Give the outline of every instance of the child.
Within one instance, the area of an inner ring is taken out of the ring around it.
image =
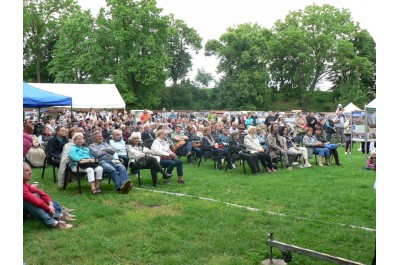
[[[372,151],[370,156],[367,161],[368,167],[368,169],[376,171],[376,152],[374,151]]]

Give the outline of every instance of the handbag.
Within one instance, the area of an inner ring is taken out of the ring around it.
[[[192,145],[194,147],[201,147],[201,142],[198,141],[194,141]]]
[[[147,166],[147,159],[146,161],[145,157],[142,157],[138,159],[137,162],[138,167],[141,168]]]
[[[98,160],[93,158],[89,159],[82,159],[78,162],[78,166],[81,168],[85,169],[91,167],[91,168],[95,168],[99,166]]]

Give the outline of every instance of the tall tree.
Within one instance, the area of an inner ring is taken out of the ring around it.
[[[168,38],[167,55],[171,58],[171,62],[167,68],[169,71],[169,76],[172,80],[175,86],[178,80],[185,78],[187,74],[191,69],[192,65],[192,57],[191,53],[194,52],[198,53],[202,47],[201,43],[202,39],[195,29],[188,27],[184,21],[178,19],[174,19],[173,15],[170,13],[169,20],[168,34]]]
[[[277,21],[272,30],[273,36],[268,43],[268,67],[270,71],[272,84],[278,89],[287,90],[291,89],[296,94],[300,95],[300,101],[303,110],[307,110],[312,94],[316,89],[318,83],[330,78],[345,69],[354,68],[360,71],[363,69],[372,69],[370,61],[356,52],[354,44],[356,36],[360,31],[358,24],[353,21],[350,12],[346,9],[338,9],[330,5],[325,4],[321,6],[315,5],[308,6],[303,10],[291,12],[287,15],[284,21]]]
[[[43,65],[47,65],[52,59],[52,52],[54,45],[58,38],[57,34],[58,26],[61,20],[78,10],[81,8],[77,4],[76,0],[24,0],[23,5],[23,30],[24,52],[24,79],[27,80],[39,82],[52,80],[42,80],[42,76],[48,76],[47,69],[43,69]],[[31,75],[35,72],[35,76]],[[32,71],[34,67],[35,71]]]
[[[264,109],[266,105],[270,103],[271,95],[271,90],[268,85],[269,79],[269,75],[266,66],[266,56],[267,42],[271,35],[270,31],[256,24],[243,24],[234,28],[230,28],[217,40],[211,40],[207,42],[205,48],[207,56],[216,55],[219,59],[217,70],[222,76],[217,89],[217,94],[218,106],[223,108],[257,110],[258,109]]]
[[[365,30],[361,30],[355,34],[353,42],[354,52],[359,56],[355,57],[352,57],[341,60],[343,62],[333,65],[336,71],[328,78],[333,84],[332,91],[338,96],[342,96],[341,93],[343,86],[344,83],[344,87],[349,87],[350,84],[360,83],[361,90],[367,95],[366,103],[376,97],[376,45],[371,35]]]
[[[78,83],[87,83],[91,82],[100,84],[104,77],[101,74],[100,68],[104,66],[102,58],[104,54],[98,44],[95,32],[95,20],[92,16],[90,10],[82,12],[80,10],[62,21],[58,34],[60,39],[57,41],[53,52],[54,58],[49,65],[49,73],[55,77],[55,82]]]
[[[135,104],[139,107],[151,107],[157,105],[160,100],[160,94],[165,86],[165,81],[167,78],[167,73],[165,70],[170,63],[170,60],[166,54],[166,44],[168,40],[167,30],[168,28],[168,18],[161,15],[161,9],[157,8],[155,0],[144,0],[140,1],[130,0],[106,0],[109,10],[105,12],[108,19],[108,26],[103,27],[104,32],[108,33],[107,38],[113,40],[113,44],[109,52],[113,53],[114,67],[115,71],[112,77],[124,98],[127,103]],[[105,29],[109,27],[109,31]]]

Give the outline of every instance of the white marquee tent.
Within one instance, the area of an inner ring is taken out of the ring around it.
[[[77,109],[87,109],[91,108],[98,109],[125,109],[125,103],[123,99],[115,85],[116,84],[68,84],[46,83],[28,83],[31,85],[43,90],[54,93],[72,97],[72,108]]]
[[[350,113],[354,111],[360,111],[361,109],[359,108],[351,102],[346,106],[344,108],[344,113]]]
[[[368,109],[375,110],[376,110],[376,104],[377,106],[376,102],[376,98],[367,105],[366,106],[367,111]]]

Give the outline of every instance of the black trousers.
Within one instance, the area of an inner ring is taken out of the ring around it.
[[[140,166],[137,162],[133,164],[131,164],[131,168],[133,172],[135,171],[135,167],[139,167],[140,169],[144,168],[145,169],[150,169],[152,177],[153,184],[156,184],[157,182],[157,173],[160,172],[162,173],[164,179],[165,177],[166,179],[166,174],[159,163],[155,157],[149,156],[144,157],[144,158],[146,162],[146,165],[144,165]]]
[[[271,156],[265,153],[258,153],[260,152],[254,154],[258,155],[257,156],[262,165],[266,170],[267,166],[268,168],[272,169],[273,166],[271,157],[269,157]]]
[[[256,154],[246,154],[242,153],[238,155],[240,155],[240,159],[245,160],[246,160],[248,164],[251,169],[252,173],[254,174],[260,171],[258,160],[258,158]]]

